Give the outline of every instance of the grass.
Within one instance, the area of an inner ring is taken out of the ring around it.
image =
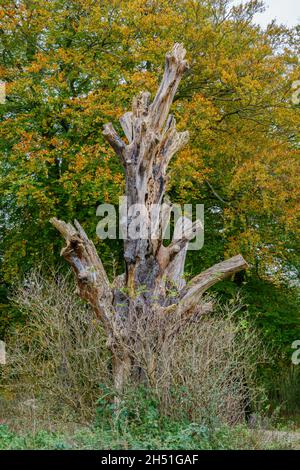
[[[233,428],[221,427],[212,432],[204,426],[192,423],[187,426],[174,425],[174,429],[165,430],[162,434],[156,432],[146,435],[142,433],[139,437],[138,428],[134,434],[127,431],[121,433],[115,429],[102,429],[98,427],[86,427],[80,428],[71,434],[41,430],[35,433],[15,433],[5,425],[0,425],[0,450],[78,450],[82,449],[89,450],[112,450],[117,449],[124,450],[137,449],[150,450],[191,450],[270,449],[288,448],[289,445],[270,440],[263,443],[259,434],[255,434],[243,426],[238,426]]]
[[[216,420],[209,420],[198,422],[191,422],[183,415],[177,418],[161,414],[158,400],[143,388],[137,388],[124,397],[116,409],[112,401],[102,398],[98,400],[96,418],[91,426],[68,423],[59,423],[50,431],[45,429],[45,423],[37,421],[31,431],[28,423],[18,427],[16,421],[11,421],[11,425],[5,424],[0,425],[0,449],[37,449],[74,450],[78,449],[101,450],[207,450],[254,449],[269,449],[290,448],[287,444],[273,438],[269,433],[268,438],[262,431],[249,429],[243,424],[232,426],[222,424]]]
[[[97,450],[126,449],[161,450],[270,449],[288,448],[287,444],[278,442],[267,432],[249,429],[241,423],[245,417],[244,409],[250,398],[259,411],[261,392],[255,381],[255,365],[260,356],[260,346],[256,339],[256,332],[243,323],[234,323],[232,305],[212,318],[185,327],[175,342],[164,343],[158,348],[156,338],[158,328],[155,322],[149,326],[146,344],[151,349],[153,344],[161,351],[154,381],[151,373],[151,386],[128,385],[123,392],[117,410],[114,406],[116,392],[112,389],[110,368],[111,360],[106,347],[106,338],[101,329],[95,327],[92,311],[74,298],[73,288],[69,287],[67,279],[45,281],[38,276],[30,279],[31,292],[22,287],[16,298],[16,303],[26,316],[26,325],[13,333],[9,343],[9,363],[0,376],[0,449],[93,449]],[[137,347],[136,362],[147,379],[148,363],[143,361],[144,356]],[[136,344],[144,344],[145,338],[141,338]]]
[[[142,387],[127,391],[123,396],[117,408],[116,408],[108,390],[98,401],[96,411],[96,417],[91,425],[74,422],[74,416],[69,415],[69,420],[56,421],[54,416],[42,421],[41,416],[29,415],[21,420],[15,415],[0,425],[0,450],[47,450],[162,450],[190,450],[285,449],[292,448],[284,437],[287,433],[274,430],[274,434],[261,430],[251,430],[244,424],[232,426],[223,424],[216,418],[212,419],[211,415],[198,422],[189,421],[185,414],[174,416],[161,413],[159,401],[155,395],[151,393]]]

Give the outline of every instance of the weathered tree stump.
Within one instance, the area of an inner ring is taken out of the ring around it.
[[[145,220],[151,219],[151,226],[155,228],[155,238],[146,223],[146,237],[134,238],[127,236],[124,241],[124,254],[126,273],[110,284],[94,245],[78,222],[73,225],[54,218],[50,220],[65,239],[66,245],[61,254],[73,268],[77,282],[79,294],[84,300],[88,301],[103,324],[108,338],[108,345],[112,353],[114,381],[116,389],[120,391],[134,369],[133,348],[142,347],[137,344],[136,325],[139,320],[139,329],[144,328],[144,336],[147,337],[147,326],[152,318],[161,318],[159,328],[164,328],[164,317],[175,314],[183,322],[194,314],[200,315],[212,310],[213,306],[211,302],[206,303],[201,300],[203,293],[217,282],[247,267],[245,260],[239,255],[215,265],[198,275],[187,286],[183,278],[186,251],[189,242],[201,228],[201,223],[197,221],[179,238],[175,227],[173,239],[167,247],[163,245],[163,235],[170,216],[171,204],[163,204],[168,176],[167,169],[171,159],[188,141],[188,132],[177,132],[175,120],[169,112],[173,99],[182,76],[187,68],[185,57],[186,52],[182,45],[175,44],[172,51],[166,55],[165,70],[161,84],[152,103],[148,92],[143,92],[133,100],[132,111],[125,113],[120,122],[128,143],[119,136],[111,123],[105,125],[103,134],[122,162],[126,177],[126,192],[128,207],[138,204],[146,208]],[[167,295],[168,285],[176,286],[177,292],[174,298]],[[151,357],[150,347],[149,367],[148,374],[155,366],[155,356]],[[161,209],[153,213],[153,205],[158,205]],[[127,218],[127,228],[131,221]],[[177,334],[174,328],[171,334]]]

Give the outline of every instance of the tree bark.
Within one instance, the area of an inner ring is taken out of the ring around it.
[[[144,92],[134,99],[132,109],[121,117],[120,122],[128,144],[119,136],[111,123],[105,124],[103,135],[121,160],[125,171],[128,215],[122,227],[125,232],[124,253],[126,272],[110,284],[94,245],[76,220],[73,225],[54,218],[50,220],[66,241],[66,245],[61,254],[72,267],[77,281],[79,295],[91,305],[96,315],[103,323],[108,339],[108,346],[112,352],[114,381],[117,392],[121,392],[124,385],[131,377],[134,364],[133,350],[148,351],[146,355],[151,356],[141,337],[140,330],[145,329],[143,338],[147,337],[149,319],[173,314],[183,318],[207,313],[213,309],[212,303],[200,301],[203,293],[210,287],[219,281],[247,267],[245,260],[239,255],[216,265],[198,275],[187,286],[183,278],[185,259],[189,241],[203,228],[200,222],[190,223],[189,228],[182,233],[179,228],[188,221],[180,218],[174,231],[173,239],[167,248],[163,243],[163,236],[170,217],[171,207],[170,203],[163,203],[168,178],[167,169],[171,159],[188,141],[188,132],[177,132],[175,119],[169,112],[175,94],[182,76],[187,67],[185,56],[186,52],[182,45],[175,44],[172,51],[166,55],[165,69],[161,84],[152,103],[148,92]],[[143,216],[136,228],[143,236],[137,237],[132,236],[132,224],[138,213],[130,210],[136,205],[143,208]],[[174,298],[167,295],[169,286],[175,286],[177,293]],[[149,360],[152,372],[155,362],[155,358],[153,353]]]

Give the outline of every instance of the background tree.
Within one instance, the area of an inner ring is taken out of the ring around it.
[[[233,9],[228,1],[123,1],[105,1],[19,0],[15,2],[0,0],[0,26],[1,78],[7,85],[7,102],[1,106],[0,146],[1,226],[0,252],[1,274],[1,317],[2,333],[16,313],[7,304],[7,288],[44,257],[48,263],[57,263],[59,243],[55,231],[48,222],[52,214],[69,221],[76,216],[84,225],[103,255],[104,266],[110,275],[123,272],[121,243],[100,242],[95,235],[95,209],[103,201],[115,203],[124,190],[124,176],[121,164],[104,142],[101,131],[104,123],[121,116],[130,105],[136,89],[147,89],[153,94],[157,88],[164,53],[178,39],[187,45],[190,68],[176,95],[173,110],[179,129],[190,129],[190,142],[171,163],[172,178],[167,189],[174,202],[205,203],[206,228],[204,249],[186,261],[187,273],[191,275],[241,250],[251,267],[246,276],[235,276],[235,283],[222,283],[217,287],[225,294],[242,286],[253,313],[269,338],[289,349],[291,336],[298,336],[299,322],[297,296],[290,286],[298,283],[299,252],[299,107],[291,102],[291,85],[299,76],[299,32],[272,24],[264,30],[254,24],[253,17],[263,7],[258,0]],[[269,305],[263,305],[256,295],[263,283],[263,298],[268,291]]]

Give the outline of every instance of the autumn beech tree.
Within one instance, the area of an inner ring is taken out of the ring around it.
[[[187,285],[183,277],[186,252],[189,243],[202,228],[201,221],[187,223],[186,218],[179,218],[174,229],[173,239],[166,247],[163,242],[164,232],[169,221],[172,208],[171,203],[164,203],[164,199],[168,177],[167,169],[171,158],[188,142],[189,132],[177,132],[175,119],[170,112],[173,99],[180,81],[188,66],[185,57],[186,52],[181,44],[176,43],[171,52],[166,55],[165,69],[161,83],[153,100],[148,92],[143,92],[134,99],[132,109],[121,117],[120,121],[126,140],[119,136],[111,123],[105,125],[103,133],[106,139],[122,162],[126,178],[126,195],[128,208],[138,205],[145,208],[142,237],[131,237],[129,227],[133,216],[127,216],[125,223],[124,256],[126,272],[110,283],[100,258],[93,244],[77,220],[73,225],[52,217],[51,222],[65,239],[67,245],[62,249],[61,254],[71,266],[75,274],[79,295],[91,305],[97,318],[102,322],[108,339],[107,343],[112,354],[114,382],[116,389],[120,391],[129,378],[144,377],[137,373],[133,350],[142,349],[141,338],[147,339],[147,329],[152,318],[154,323],[160,320],[158,327],[160,336],[164,335],[165,319],[173,316],[180,320],[180,325],[189,320],[198,318],[213,309],[213,303],[202,299],[203,294],[217,282],[247,267],[247,263],[240,254],[211,267],[195,277]],[[149,376],[155,366],[154,345],[148,347]],[[140,335],[136,335],[138,321]],[[172,335],[179,329],[172,328]],[[147,341],[153,342],[153,335]],[[152,207],[160,207],[155,212]],[[168,295],[171,288],[173,295]],[[147,221],[151,220],[151,227]]]

